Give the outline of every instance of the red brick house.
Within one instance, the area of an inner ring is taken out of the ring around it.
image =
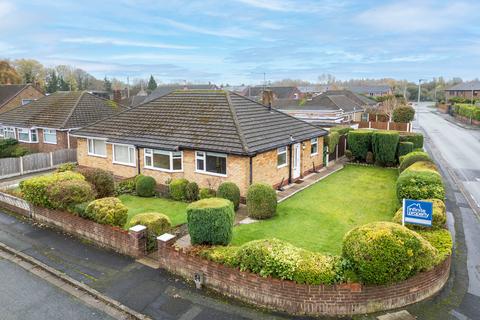
[[[16,107],[25,105],[44,96],[43,92],[34,86],[30,84],[20,85],[8,85],[0,85],[0,113],[6,112]]]
[[[33,152],[50,152],[56,150],[76,148],[77,144],[76,138],[70,136],[70,131],[93,123],[127,109],[125,107],[118,105],[112,101],[97,97],[87,92],[57,92],[23,106],[19,106],[7,112],[0,114],[0,138],[10,138],[17,139],[21,144]]]
[[[323,137],[328,132],[317,127],[234,93],[218,90],[178,90],[170,93],[94,124],[72,132],[78,141],[77,156],[79,165],[106,169],[121,177],[132,177],[138,174],[142,174],[154,177],[159,185],[165,185],[170,179],[183,178],[197,182],[200,187],[216,188],[221,182],[230,181],[237,183],[244,197],[250,183],[261,182],[276,186],[298,180],[304,175],[323,165]]]
[[[447,101],[453,97],[460,97],[466,99],[480,99],[480,81],[476,80],[477,81],[472,81],[468,82],[460,83],[449,88],[445,89],[445,96]]]

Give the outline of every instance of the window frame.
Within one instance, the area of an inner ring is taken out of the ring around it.
[[[21,105],[23,106],[28,104],[36,100],[34,99],[22,99],[21,101]],[[27,101],[29,102],[24,102]]]
[[[113,145],[112,143],[112,163],[115,164],[124,165],[129,166],[136,167],[136,151],[134,146],[133,145],[121,144],[114,143]],[[134,162],[125,162],[117,160],[116,161],[115,149],[118,147],[126,147],[128,151],[127,150],[129,159],[130,157],[130,153],[131,149],[133,151],[132,156],[132,161]]]
[[[159,171],[166,172],[183,172],[184,167],[183,162],[183,151],[168,151],[159,149],[145,148],[144,149],[144,168],[146,169]],[[169,169],[154,167],[153,164],[154,164],[153,157],[156,151],[158,155],[159,154],[168,155],[169,157]],[[181,162],[181,169],[173,169],[173,161],[174,159],[178,159],[178,157],[180,158]],[[151,166],[147,166],[147,157],[151,158]],[[176,155],[173,154],[180,153],[180,156]]]
[[[318,155],[318,149],[319,151],[318,144],[318,137],[314,138],[313,137],[310,141],[310,148],[311,156],[314,156]],[[312,153],[312,149],[315,144],[316,146],[316,152],[314,153]]]
[[[276,149],[277,151],[277,169],[279,169],[288,166],[288,150],[287,146],[283,146]],[[285,163],[281,164],[278,163],[278,156],[282,154],[285,154]],[[282,151],[280,151],[280,149],[285,149]]]
[[[13,139],[17,140],[17,136],[16,131],[14,127],[3,127],[4,130],[3,135],[4,139]],[[13,137],[6,137],[6,133],[8,133],[6,132],[13,133]]]
[[[103,158],[107,158],[107,149],[106,144],[107,146],[106,140],[95,138],[87,138],[87,152],[89,156],[99,157]],[[103,141],[105,144],[105,155],[98,154],[94,153],[93,146],[94,146],[93,141],[96,140]],[[92,147],[93,153],[91,150],[91,146],[90,142],[92,142]]]
[[[222,177],[227,177],[228,175],[228,154],[211,152],[201,151],[195,151],[195,172],[197,173],[215,176]],[[207,156],[212,156],[221,158],[225,158],[225,174],[208,171],[207,170],[206,162],[207,160]],[[204,161],[203,162],[203,170],[198,168],[198,160]]]
[[[16,137],[18,136],[18,141],[24,143],[38,143],[38,131],[37,129],[21,128],[17,128],[17,131],[18,135],[16,133]],[[28,134],[28,140],[24,140],[20,139],[20,134]],[[36,140],[33,140],[33,136],[35,135]]]
[[[43,143],[48,144],[52,144],[56,145],[58,143],[57,134],[57,130],[55,129],[43,129]],[[54,133],[55,138],[55,142],[51,142],[46,140],[45,137],[48,135],[53,135]]]

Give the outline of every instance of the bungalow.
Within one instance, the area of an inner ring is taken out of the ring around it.
[[[33,152],[48,152],[56,150],[65,149],[76,148],[77,144],[76,139],[70,136],[70,130],[77,129],[94,122],[115,114],[127,108],[118,105],[112,101],[101,98],[84,91],[85,92],[58,92],[32,102],[25,106],[19,106],[5,113],[0,114],[0,138],[10,138],[17,139],[21,144],[29,149]]]
[[[453,97],[459,97],[467,99],[480,99],[480,81],[476,80],[474,81],[460,83],[449,88],[445,89],[445,96],[447,101]]]
[[[244,197],[249,185],[255,182],[261,182],[276,186],[298,180],[304,175],[322,166],[323,137],[327,132],[312,125],[255,102],[240,95],[222,90],[178,90],[73,132],[78,141],[77,158],[80,166],[104,168],[109,170],[119,177],[130,177],[140,174],[154,177],[160,185],[165,185],[173,178],[183,178],[197,182],[200,187],[216,188],[221,182],[230,181],[237,183]]]
[[[30,84],[26,84],[22,85],[0,85],[0,113],[6,112],[16,107],[25,105],[44,96],[43,92],[34,86]]]
[[[386,85],[368,85],[364,86],[353,86],[345,88],[355,93],[367,96],[384,96],[393,94],[393,92],[390,86]]]

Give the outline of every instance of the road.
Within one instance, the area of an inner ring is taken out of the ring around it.
[[[114,319],[95,309],[85,305],[80,301],[67,293],[9,261],[0,258],[0,309],[1,319],[7,320],[10,319],[48,319],[52,320],[75,319],[95,320],[98,319]]]

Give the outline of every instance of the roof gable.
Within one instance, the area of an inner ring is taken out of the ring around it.
[[[23,85],[0,85],[0,106],[2,106],[5,104],[17,95],[27,87],[30,85],[26,85],[22,84]]]
[[[477,80],[473,81],[460,83],[449,88],[444,91],[467,91],[476,90],[474,91],[480,90],[480,81]]]

